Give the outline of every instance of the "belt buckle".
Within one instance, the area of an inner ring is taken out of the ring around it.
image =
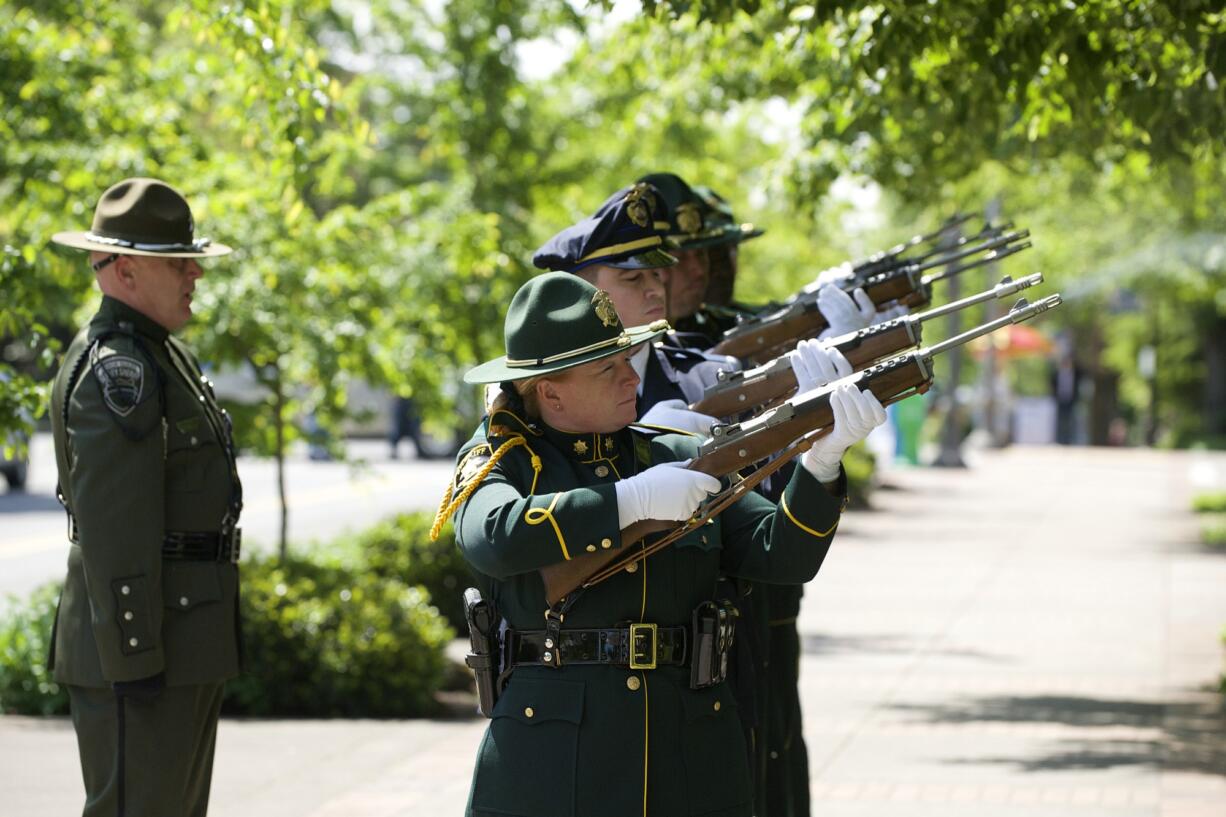
[[[629,653],[629,668],[637,670],[651,670],[657,667],[658,626],[654,623],[631,623],[629,629],[630,638]],[[640,638],[649,638],[650,644],[645,648],[640,648]]]
[[[241,546],[241,528],[235,527],[224,539],[223,547],[227,544],[229,545],[228,562],[231,564],[238,564],[240,560]]]

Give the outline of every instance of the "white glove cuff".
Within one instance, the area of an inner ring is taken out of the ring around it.
[[[619,531],[642,519],[644,510],[640,501],[634,484],[627,478],[614,483],[615,492],[618,508],[618,517]]]

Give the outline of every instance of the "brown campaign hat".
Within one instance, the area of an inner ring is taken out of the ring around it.
[[[180,193],[165,182],[150,178],[131,178],[117,183],[104,192],[96,208],[92,226],[89,231],[60,232],[52,236],[53,242],[73,248],[126,255],[183,257],[219,256],[232,252],[231,247],[194,236],[194,220],[188,203]]]

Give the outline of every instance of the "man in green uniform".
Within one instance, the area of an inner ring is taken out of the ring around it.
[[[160,180],[136,178],[119,182],[101,196],[90,231],[55,234],[55,243],[88,251],[103,297],[99,311],[71,343],[53,386],[51,413],[61,501],[70,515],[68,571],[57,614],[50,661],[55,680],[68,688],[86,789],[85,817],[197,817],[206,813],[223,683],[239,669],[238,571],[241,494],[229,424],[192,352],[171,334],[190,320],[192,293],[203,272],[196,259],[230,253],[230,247],[195,238],[192,214],[182,195]]]

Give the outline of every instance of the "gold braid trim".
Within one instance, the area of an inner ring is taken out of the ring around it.
[[[534,472],[532,488],[530,492],[534,491],[542,465],[539,457],[531,448],[524,437],[517,435],[501,445],[490,457],[477,474],[468,481],[458,496],[453,499],[454,480],[449,481],[429,534],[430,541],[436,541],[443,527],[455,512],[476,490],[504,455],[514,447],[521,445],[527,448],[531,456],[531,462]]]

